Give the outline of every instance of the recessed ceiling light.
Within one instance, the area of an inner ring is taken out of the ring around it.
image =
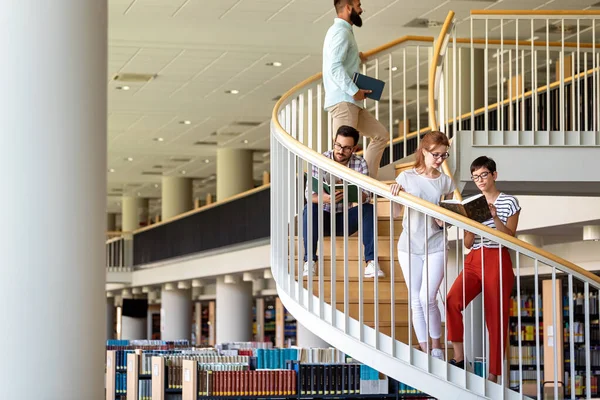
[[[154,187],[157,188],[160,186],[158,184],[154,184]]]
[[[235,89],[233,89],[225,91],[225,93],[230,94],[239,94],[239,90]]]
[[[189,125],[191,124],[191,121],[187,120],[183,120],[179,122],[180,124]]]
[[[184,175],[187,173],[185,172],[187,171],[183,170],[179,172]]]
[[[115,169],[114,168],[110,168],[109,171],[110,173],[114,173],[115,171]]]
[[[153,139],[155,140],[153,141],[162,142],[164,141],[164,138],[160,137],[158,137]]]
[[[282,63],[277,61],[273,61],[275,62],[270,62],[266,64],[267,66],[280,67],[282,66]]]
[[[398,67],[394,66],[390,69],[394,72],[398,70]]]
[[[246,139],[242,141],[242,143],[247,144],[248,143],[248,139],[247,141]]]
[[[141,196],[141,192],[138,192],[137,195],[140,196]]]
[[[204,162],[206,163],[210,163],[210,160],[209,159],[205,159]]]
[[[129,162],[132,162],[133,160],[133,158],[131,157],[127,157],[125,160]]]
[[[130,90],[130,87],[128,86],[117,86],[116,88],[117,90],[121,90],[125,91]]]

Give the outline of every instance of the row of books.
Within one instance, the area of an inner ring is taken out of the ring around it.
[[[268,349],[273,348],[273,342],[229,342],[225,343],[220,343],[214,347],[221,353],[225,350],[233,350],[256,349]]]
[[[159,340],[116,340],[112,339],[107,341],[106,346],[106,350],[126,350],[130,349],[153,350],[170,350],[186,348],[191,348],[188,340],[167,341]]]
[[[361,372],[361,364],[306,364],[295,362],[290,362],[289,367],[296,371],[299,375],[299,390],[301,395],[329,395],[360,394]]]
[[[530,317],[534,317],[536,314],[536,303],[539,310],[539,316],[542,317],[542,298],[541,294],[537,294],[537,302],[535,295],[522,294],[518,297],[512,295],[509,307],[509,315],[514,317],[519,315],[519,301],[520,303],[520,310],[521,316]]]
[[[586,348],[580,347],[575,349],[575,363],[576,367],[581,368],[586,367]],[[600,366],[600,348],[594,347],[589,349],[590,353],[590,366],[597,368]],[[570,351],[567,349],[565,352],[565,363],[570,364]],[[565,366],[565,370],[569,370],[570,366]]]
[[[519,346],[510,346],[509,353],[509,364],[519,364],[519,359],[521,356],[521,361],[523,365],[537,365],[537,361],[536,346],[521,346],[521,351],[519,352]],[[539,355],[540,361],[540,365],[544,364],[543,363],[543,350],[540,345]]]
[[[523,370],[522,373],[522,377],[521,379],[523,383],[530,382],[537,382],[537,370]],[[520,371],[516,370],[509,370],[509,383],[510,387],[519,387],[520,383],[520,374],[519,376]],[[543,381],[543,371],[541,375]]]
[[[527,323],[521,323],[521,330],[519,331],[518,321],[511,321],[510,327],[509,336],[511,342],[524,341],[535,341],[537,333],[541,339],[543,336],[543,324],[540,320],[537,331],[535,324]]]
[[[198,396],[288,396],[297,394],[296,379],[296,373],[292,370],[218,371],[198,370]]]
[[[120,372],[122,373],[116,373],[115,378],[115,384],[116,394],[126,394],[127,392],[127,375],[128,374]]]
[[[563,295],[563,315],[568,317],[569,313],[569,303],[573,309],[575,314],[585,314],[585,295],[580,292],[578,293],[572,293],[569,297],[569,294],[567,293]],[[598,298],[595,292],[591,292],[588,297],[589,307],[589,314],[598,314]]]
[[[578,374],[574,377],[573,381],[575,385],[575,396],[584,396],[586,393],[586,378],[584,375]],[[598,395],[598,376],[592,375],[590,378],[591,389],[591,393],[594,397]],[[565,374],[566,389],[566,393],[571,394],[571,386],[572,382],[567,371]]]
[[[277,348],[275,349],[256,349],[255,353],[257,365],[257,369],[285,369],[287,361],[298,361],[298,349],[294,348],[287,348],[281,349]]]
[[[585,323],[583,322],[574,321],[573,326],[573,339],[574,343],[585,343]],[[566,322],[563,330],[565,343],[570,343],[570,326],[568,322]],[[600,333],[597,328],[593,329],[590,329],[590,341],[596,341],[600,340]]]
[[[152,381],[148,379],[142,379],[138,380],[138,400],[152,400]]]

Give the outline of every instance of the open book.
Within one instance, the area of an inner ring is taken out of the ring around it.
[[[486,198],[483,194],[478,194],[462,200],[462,202],[454,199],[440,201],[440,206],[450,211],[454,212],[481,223],[492,218]]]
[[[347,189],[346,194],[349,203],[359,203],[358,197],[359,199],[358,192],[358,187],[355,185],[347,183]],[[313,176],[312,183],[312,190],[315,194],[319,192],[319,182],[318,178]],[[326,193],[331,195],[331,187],[327,182],[323,182],[322,188]],[[334,187],[334,192],[344,191],[344,184],[336,184]]]

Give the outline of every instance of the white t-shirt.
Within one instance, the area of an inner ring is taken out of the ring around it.
[[[508,218],[514,215],[521,210],[521,208],[516,197],[502,193],[500,193],[494,203],[498,217],[506,225]],[[492,241],[486,238],[483,238],[483,244],[480,236],[475,234],[475,239],[472,248],[474,249],[478,249],[482,247],[493,248],[497,248],[499,247],[498,243]],[[493,217],[488,220],[483,222],[483,224],[497,230]]]
[[[405,192],[434,204],[438,205],[442,197],[447,195],[455,190],[455,186],[451,178],[443,173],[438,177],[434,179],[425,177],[417,173],[414,168],[403,172],[396,178],[396,182],[404,188]],[[410,212],[410,253],[420,255],[425,254],[425,233],[426,215],[411,209]],[[432,217],[427,217],[428,252],[431,253],[444,251],[445,247],[443,232]],[[409,253],[408,238],[408,207],[404,207],[403,230],[398,243],[398,251]]]

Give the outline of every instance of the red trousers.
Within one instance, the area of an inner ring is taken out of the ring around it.
[[[484,314],[489,336],[489,372],[498,376],[502,374],[502,361],[508,341],[508,326],[510,298],[514,283],[514,276],[511,259],[507,249],[482,248],[470,252],[466,258],[464,268],[452,286],[447,297],[447,316],[448,340],[455,342],[464,342],[463,334],[464,330],[462,311],[474,298],[482,292],[482,284],[484,291]],[[482,280],[482,250],[484,267]],[[502,314],[502,332],[500,326],[500,320]],[[500,268],[500,258],[502,262],[502,272]],[[463,280],[464,282],[464,300],[463,297]],[[499,282],[502,278],[502,288]]]

